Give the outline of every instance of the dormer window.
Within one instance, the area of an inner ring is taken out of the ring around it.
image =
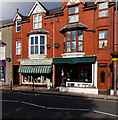
[[[41,13],[39,14],[34,14],[33,17],[33,28],[35,29],[42,28],[42,14]]]
[[[78,6],[72,6],[74,7],[69,7],[68,13],[69,17],[68,15],[68,21],[69,23],[78,22],[79,19],[78,14],[78,10],[79,12]]]
[[[21,30],[21,22],[22,21],[18,20],[16,22],[16,32],[20,32]]]

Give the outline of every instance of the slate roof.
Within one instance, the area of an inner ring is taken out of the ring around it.
[[[0,28],[8,26],[10,26],[14,25],[13,19],[7,19],[9,20],[4,20],[0,21]]]
[[[80,22],[76,23],[68,24],[61,29],[60,32],[63,33],[67,31],[76,30],[80,29],[84,30],[87,29],[87,26],[84,24]]]
[[[34,30],[33,30],[26,35],[28,36],[34,34],[46,34],[50,33],[46,30],[42,28]]]

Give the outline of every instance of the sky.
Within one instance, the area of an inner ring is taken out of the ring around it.
[[[36,0],[18,0],[20,1],[16,0],[0,0],[0,21],[3,20],[14,18],[16,14],[16,9],[19,8],[19,12],[24,15],[27,15],[33,6]],[[45,7],[48,9],[52,9],[54,8],[62,6],[61,5],[61,1],[63,0],[39,0],[44,6]]]

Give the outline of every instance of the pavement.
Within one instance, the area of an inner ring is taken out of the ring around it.
[[[55,95],[68,96],[75,97],[73,96],[78,97],[76,96],[80,97],[89,98],[97,99],[112,100],[118,101],[118,96],[108,95],[104,95],[98,94],[100,95],[90,94],[81,93],[73,92],[60,92],[58,88],[52,88],[50,89],[42,87],[34,87],[34,90],[33,87],[29,86],[16,86],[16,85],[12,87],[12,90],[10,86],[0,86],[0,91],[7,91],[20,92],[29,93],[42,94]]]

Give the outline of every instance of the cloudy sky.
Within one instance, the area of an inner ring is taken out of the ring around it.
[[[16,13],[16,9],[19,8],[19,12],[23,14],[24,15],[28,14],[30,10],[34,4],[36,0],[0,0],[0,20],[2,20],[14,18],[14,17]],[[53,8],[60,7],[61,5],[61,1],[63,0],[39,0],[47,9],[51,9]]]

